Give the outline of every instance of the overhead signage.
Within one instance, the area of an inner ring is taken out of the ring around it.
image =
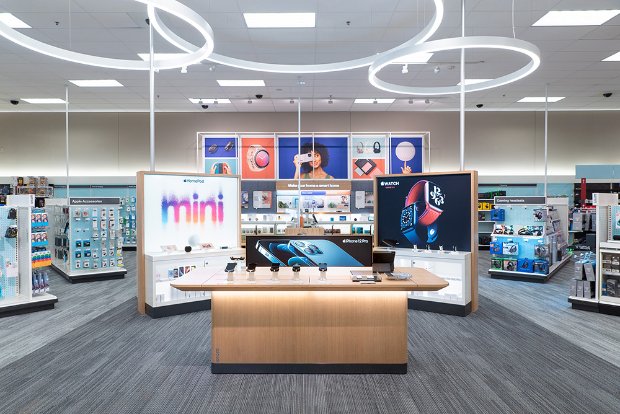
[[[120,198],[116,197],[87,197],[73,198],[68,199],[71,206],[86,205],[116,205],[120,204]]]
[[[277,190],[297,190],[297,189],[314,191],[317,190],[351,190],[351,181],[322,180],[302,180],[301,183],[296,180],[279,180],[276,184]]]
[[[494,200],[494,205],[546,205],[546,197],[542,196],[496,196]]]

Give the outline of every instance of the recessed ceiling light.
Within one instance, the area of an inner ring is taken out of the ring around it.
[[[385,104],[389,104],[393,103],[395,99],[391,98],[374,99],[358,98],[359,99],[355,99],[354,103],[357,104],[374,104],[378,103]]]
[[[564,11],[550,11],[533,24],[533,26],[584,26],[601,25],[620,14],[620,10],[568,10]]]
[[[10,13],[0,13],[0,21],[11,28],[18,29],[31,28],[31,26],[27,24],[12,14]]]
[[[542,97],[525,97],[516,102],[523,103],[543,103],[545,102],[545,98],[544,96]],[[565,99],[565,97],[549,97],[548,96],[547,101],[551,103],[560,101],[561,100]]]
[[[490,80],[492,79],[465,79],[465,85],[470,85],[485,82]],[[461,82],[460,82],[456,85],[460,86],[461,84]]]
[[[33,104],[66,104],[65,100],[57,98],[22,98],[21,100],[28,103]]]
[[[187,55],[183,53],[156,53],[154,54],[155,60],[162,60],[181,57]],[[138,53],[137,55],[144,61],[149,61],[150,59],[150,54],[148,53]]]
[[[224,98],[189,98],[189,101],[194,104],[209,104],[222,103],[227,104],[231,103],[230,99]]]
[[[315,28],[315,13],[243,13],[247,28]]]
[[[433,53],[413,53],[400,58],[391,64],[423,64],[427,63],[433,55]]]
[[[242,87],[264,87],[266,83],[262,80],[217,80],[218,84],[223,87],[233,87],[237,86]]]
[[[618,52],[602,60],[602,61],[611,62],[609,61],[616,62],[620,61],[620,52]]]
[[[123,85],[117,81],[109,79],[110,80],[72,80],[68,81],[79,87],[122,87]]]

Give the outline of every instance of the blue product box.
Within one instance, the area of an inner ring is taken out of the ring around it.
[[[533,260],[529,258],[519,258],[517,261],[517,270],[520,272],[524,272],[531,273],[533,272],[533,268],[534,260]]]
[[[502,242],[500,241],[493,241],[491,242],[490,243],[490,247],[489,247],[491,255],[492,254],[502,254]]]
[[[534,260],[533,263],[533,272],[535,273],[544,274],[548,274],[549,272],[549,262],[546,260]]]
[[[490,215],[490,220],[493,221],[505,221],[505,210],[500,208],[496,208],[498,209],[492,209]]]

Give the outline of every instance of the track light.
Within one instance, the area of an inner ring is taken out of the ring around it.
[[[378,103],[377,99],[374,99],[373,102],[373,104],[377,104]]]
[[[408,102],[409,104],[413,104],[414,102],[413,98],[409,98]]]
[[[212,66],[211,64],[208,68],[208,70],[211,72],[215,71],[216,67],[213,63]]]
[[[250,104],[252,104],[253,103],[252,99],[248,99],[247,103]]]
[[[290,99],[289,103],[292,104],[294,104],[294,99]]]
[[[329,96],[328,104],[333,104],[333,102],[332,95]]]
[[[185,66],[181,68],[181,72],[182,74],[186,74],[187,72],[187,67]]]
[[[213,102],[213,104],[217,105],[219,103],[217,99],[216,98]]]
[[[429,98],[426,98],[424,102],[426,103],[424,104],[430,104],[431,102]]]
[[[435,74],[438,74],[441,70],[442,69],[438,66],[436,66],[433,71],[434,71]]]
[[[409,72],[408,69],[408,64],[404,64],[402,68],[402,74],[407,74]]]

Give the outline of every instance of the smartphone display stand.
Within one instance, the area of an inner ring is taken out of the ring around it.
[[[277,271],[272,271],[271,274],[272,274],[271,278],[271,282],[279,282],[279,276]]]
[[[300,272],[298,271],[293,271],[293,281],[296,282],[300,282]]]
[[[230,271],[232,272],[227,272],[227,282],[234,282],[234,271]]]
[[[326,282],[327,280],[326,275],[326,271],[320,271],[319,274],[319,281],[322,282]]]
[[[247,281],[251,283],[252,283],[256,282],[255,273],[254,271],[248,271],[248,276]]]

